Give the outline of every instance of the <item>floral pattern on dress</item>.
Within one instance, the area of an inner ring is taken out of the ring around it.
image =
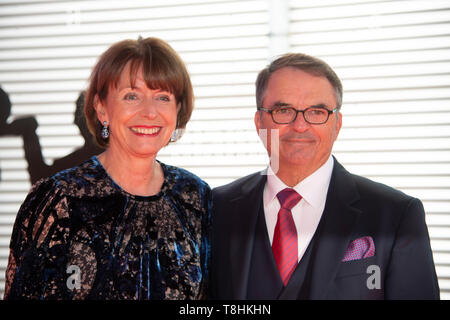
[[[118,186],[103,168],[97,157],[93,157],[81,165],[58,173],[35,184],[19,210],[14,227],[10,247],[10,256],[6,276],[5,299],[198,299],[205,298],[210,257],[210,224],[211,190],[205,182],[186,170],[161,163],[165,178],[161,190],[157,195],[145,197],[129,194]],[[68,266],[76,266],[79,271],[79,287],[69,285],[71,275],[68,271]]]

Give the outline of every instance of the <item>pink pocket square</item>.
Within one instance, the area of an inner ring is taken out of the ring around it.
[[[350,244],[346,252],[342,262],[344,262],[363,259],[374,256],[375,252],[375,247],[373,239],[369,236],[365,236],[354,240]]]

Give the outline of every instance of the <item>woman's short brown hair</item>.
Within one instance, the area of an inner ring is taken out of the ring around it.
[[[105,101],[109,90],[112,86],[117,87],[122,72],[125,66],[130,62],[130,81],[134,86],[138,70],[142,67],[145,82],[150,89],[161,89],[171,92],[175,97],[180,109],[177,115],[177,121],[176,128],[185,128],[193,109],[193,88],[185,65],[177,53],[163,40],[156,38],[140,38],[136,40],[124,40],[114,44],[101,55],[91,74],[89,86],[86,93],[84,111],[88,127],[98,145],[104,148],[108,146],[109,140],[102,138],[101,133],[102,125],[98,119],[94,105],[96,100]]]

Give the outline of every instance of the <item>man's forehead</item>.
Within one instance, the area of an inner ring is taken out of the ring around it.
[[[268,80],[268,85],[273,84],[285,84],[283,85],[292,84],[290,85],[298,84],[306,86],[311,83],[311,80],[315,84],[328,84],[331,88],[332,86],[328,79],[324,76],[315,74],[310,72],[295,68],[291,67],[284,67],[273,72],[270,76]]]
[[[289,104],[296,104],[300,102],[307,102],[310,104],[324,104],[326,105],[335,103],[335,91],[333,87],[326,77],[316,76],[303,71],[291,68],[283,68],[273,73],[270,78],[264,94],[264,101],[267,103],[273,104],[277,102]]]

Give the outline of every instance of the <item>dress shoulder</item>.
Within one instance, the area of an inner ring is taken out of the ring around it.
[[[48,219],[49,211],[56,210],[62,199],[59,188],[58,187],[51,178],[43,178],[36,182],[31,188],[20,208],[17,214],[15,223],[11,239],[11,244],[19,242],[19,233],[22,232],[24,237],[30,238],[34,238],[39,235],[37,233],[43,223]]]
[[[101,198],[99,197],[109,196],[112,194],[117,193],[118,190],[101,165],[95,155],[93,157],[81,164],[72,168],[61,171],[57,173],[50,178],[54,183],[65,195],[76,198],[92,197]]]
[[[10,243],[10,256],[6,274],[5,297],[12,299],[26,298],[31,299],[41,299],[44,288],[48,288],[54,283],[45,279],[51,274],[46,272],[54,272],[58,269],[64,268],[65,264],[60,258],[60,252],[64,251],[69,235],[69,217],[66,198],[61,194],[60,189],[51,178],[44,178],[35,183],[18,211],[14,225]]]
[[[208,211],[211,206],[211,189],[208,184],[196,175],[185,169],[160,163],[162,166],[166,177],[167,187],[167,192],[183,204],[194,208],[199,211]]]
[[[193,173],[185,169],[179,167],[168,165],[163,163],[159,163],[163,166],[163,171],[170,173],[173,177],[176,180],[177,184],[189,184],[197,186],[200,188],[204,188],[208,189],[210,188],[208,184],[203,180]]]
[[[89,176],[89,168],[93,165],[87,165],[89,161],[83,164],[60,172],[50,177],[41,179],[33,185],[21,206],[17,214],[10,243],[10,247],[18,256],[22,254],[25,249],[33,247],[43,249],[50,248],[58,243],[62,243],[66,241],[69,233],[69,218],[68,198],[85,194],[92,188],[90,183],[87,181]]]

